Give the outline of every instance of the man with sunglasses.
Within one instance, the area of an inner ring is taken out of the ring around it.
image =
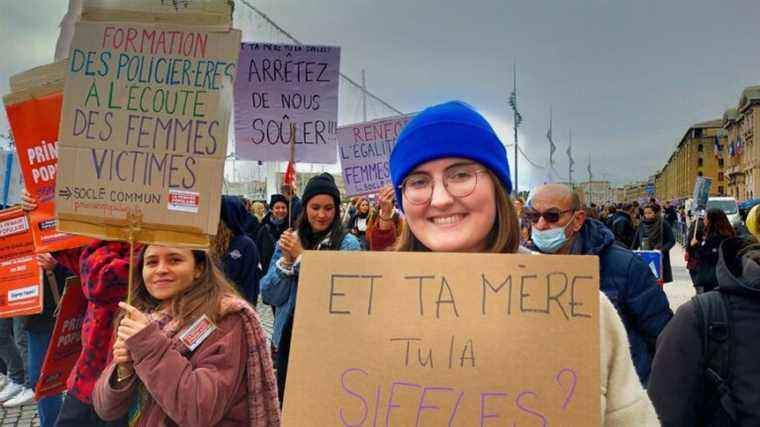
[[[650,372],[657,338],[673,315],[667,297],[644,261],[629,250],[616,243],[614,234],[600,221],[586,217],[580,198],[570,187],[558,184],[550,184],[539,187],[534,191],[523,216],[531,225],[532,249],[545,254],[586,255],[595,255],[599,257],[600,267],[600,287],[616,308],[627,330],[634,364],[642,385],[646,386]]]

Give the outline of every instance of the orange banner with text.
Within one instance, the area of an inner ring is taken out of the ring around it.
[[[17,207],[0,211],[0,318],[20,316],[41,313],[43,305],[43,287],[42,271],[33,255],[33,244],[28,220],[24,212]]]
[[[56,176],[58,166],[57,143],[62,101],[62,92],[11,104],[5,106],[14,137],[26,190],[37,200],[38,208],[28,213],[36,253],[52,252],[85,245],[92,240],[84,237],[62,233],[57,230],[57,222],[54,203]]]

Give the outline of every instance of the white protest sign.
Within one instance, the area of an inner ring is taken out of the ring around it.
[[[336,163],[340,47],[308,46],[257,43],[244,43],[241,48],[237,79],[235,83],[234,120],[235,126],[236,152],[241,159],[263,161],[282,161],[290,159],[291,124],[295,126],[295,160],[316,163]]]

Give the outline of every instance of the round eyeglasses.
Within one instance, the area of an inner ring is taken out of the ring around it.
[[[452,197],[463,198],[472,194],[477,186],[478,180],[478,175],[486,171],[483,169],[478,169],[471,166],[456,166],[446,170],[442,177],[442,182],[444,187]],[[404,196],[411,204],[418,205],[426,204],[431,201],[435,184],[435,180],[430,174],[419,172],[410,174],[399,187],[401,189]]]

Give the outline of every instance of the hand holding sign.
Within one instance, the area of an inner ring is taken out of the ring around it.
[[[120,302],[119,307],[126,311],[127,315],[122,319],[117,332],[118,339],[125,341],[139,332],[146,327],[150,323],[150,319],[146,315],[136,308],[124,302]]]
[[[287,260],[292,263],[302,254],[304,250],[298,236],[297,232],[289,229],[282,233],[279,244],[282,251]]]
[[[42,253],[36,255],[36,260],[40,267],[46,271],[52,272],[58,263],[56,259],[49,253]]]
[[[120,365],[128,365],[127,368],[131,368],[131,364],[132,360],[125,343],[121,338],[117,338],[114,344],[113,349],[113,360],[115,364]]]
[[[380,214],[382,218],[387,219],[392,215],[392,211],[394,206],[394,201],[395,193],[391,184],[382,188],[378,194],[378,198],[380,202]]]
[[[22,197],[21,208],[26,212],[32,211],[37,208],[36,200],[25,188],[22,193]]]

